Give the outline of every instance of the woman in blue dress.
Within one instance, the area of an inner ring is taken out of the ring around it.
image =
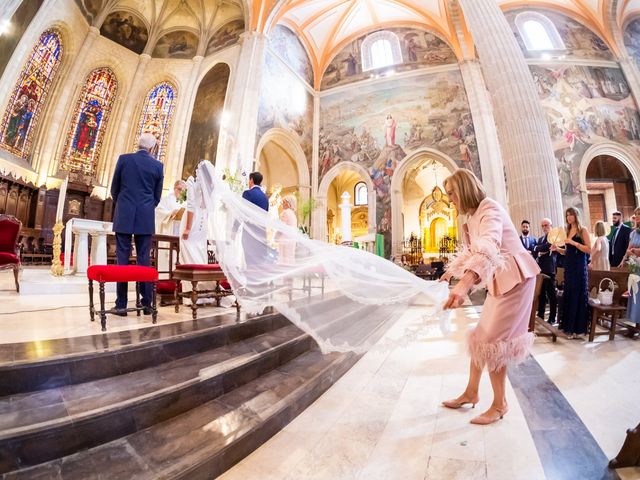
[[[635,262],[640,263],[640,208],[637,208],[634,212],[634,224],[632,225],[633,229],[630,235],[628,249],[626,254],[627,258],[635,257]],[[636,327],[640,326],[640,284],[636,284],[636,287],[630,287],[630,296],[628,300],[628,307],[627,316],[629,320],[636,323]],[[634,280],[632,276],[630,283],[631,284]],[[636,275],[640,275],[639,271]]]
[[[565,211],[567,239],[565,243],[565,249],[553,246],[552,249],[557,251],[564,256],[564,269],[563,312],[560,329],[566,333],[570,339],[577,338],[586,333],[589,319],[588,306],[588,289],[587,256],[591,249],[591,241],[588,230],[580,224],[579,216],[576,208],[569,208]]]

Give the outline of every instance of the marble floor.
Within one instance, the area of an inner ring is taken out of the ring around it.
[[[465,387],[468,365],[463,339],[465,330],[477,320],[479,308],[468,304],[453,315],[453,333],[444,338],[436,324],[428,324],[413,344],[385,351],[373,351],[367,354],[317,401],[269,441],[221,477],[225,480],[265,479],[408,479],[550,479],[577,479],[569,473],[548,472],[549,456],[564,454],[536,434],[536,416],[543,419],[547,408],[545,397],[534,403],[520,402],[510,381],[507,391],[510,410],[503,420],[487,427],[469,425],[469,419],[487,408],[491,401],[491,388],[486,374],[481,385],[481,403],[474,409],[449,410],[439,406],[442,399],[456,396]],[[559,339],[555,344],[546,338],[537,338],[533,351],[534,358],[548,380],[568,402],[567,422],[578,421],[593,438],[604,456],[611,458],[616,455],[625,437],[625,430],[638,424],[640,397],[640,342],[618,336],[614,342],[600,336],[592,345],[584,341]],[[0,344],[101,333],[99,325],[88,321],[88,300],[86,295],[16,295],[11,272],[0,273]],[[109,318],[109,331],[125,330],[151,323],[149,317],[130,316]],[[389,336],[397,334],[408,326],[424,325],[423,309],[417,306],[409,309]],[[176,315],[171,307],[163,307],[158,322],[169,323],[191,318],[188,308]],[[640,479],[640,469],[621,469],[611,478]],[[202,311],[210,314],[225,311],[211,307]]]

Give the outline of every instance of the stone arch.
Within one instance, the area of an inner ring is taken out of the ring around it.
[[[400,164],[394,173],[391,180],[391,212],[392,234],[392,248],[397,249],[396,251],[392,251],[392,255],[396,255],[400,253],[399,249],[403,236],[403,222],[402,211],[403,199],[402,184],[407,173],[414,167],[424,161],[424,156],[431,157],[443,165],[452,173],[460,167],[455,162],[451,157],[436,149],[426,147],[410,152]]]
[[[294,161],[298,172],[298,183],[303,200],[308,199],[311,189],[311,185],[309,169],[305,155],[297,139],[297,135],[290,130],[279,128],[272,128],[263,135],[258,143],[255,152],[255,169],[259,171],[260,161],[260,154],[267,143],[273,142],[289,153]]]
[[[370,234],[376,232],[376,193],[373,182],[369,173],[364,167],[354,162],[348,161],[341,161],[327,172],[320,183],[316,197],[316,207],[314,211],[313,228],[314,238],[324,240],[327,234],[326,230],[327,214],[327,198],[329,189],[332,183],[342,172],[349,171],[353,171],[358,173],[367,186],[368,194],[368,230]]]
[[[584,154],[580,163],[579,174],[580,190],[583,203],[582,221],[585,226],[590,229],[590,213],[586,177],[588,167],[592,160],[601,155],[608,155],[614,157],[619,161],[628,169],[632,176],[635,188],[636,205],[640,205],[640,159],[627,147],[617,143],[609,142],[604,142],[591,146]]]

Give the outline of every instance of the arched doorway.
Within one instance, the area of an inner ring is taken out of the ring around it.
[[[257,147],[255,170],[259,171],[264,175],[263,185],[268,196],[273,195],[278,190],[281,198],[285,195],[294,194],[299,200],[298,208],[299,222],[307,225],[308,218],[303,218],[304,203],[309,199],[310,187],[310,176],[305,156],[299,144],[286,129],[275,128],[265,133]],[[277,199],[273,200],[279,203]]]
[[[599,155],[589,162],[586,173],[586,181],[591,227],[598,221],[610,221],[613,211],[620,211],[625,221],[630,218],[636,205],[635,193],[636,189],[632,176],[628,168],[618,159],[609,155]]]
[[[346,191],[350,197],[352,216],[351,224],[353,237],[375,233],[376,213],[375,192],[372,180],[366,169],[356,163],[346,161],[340,162],[328,171],[321,181],[316,198],[313,226],[313,237],[324,241],[333,242],[338,241],[336,228],[341,229],[341,214],[339,206],[342,194]],[[366,205],[363,199],[366,193]],[[361,201],[355,201],[357,196]]]
[[[458,168],[455,162],[449,157],[436,150],[422,149],[415,152],[402,162],[394,174],[391,185],[392,229],[393,255],[399,255],[403,253],[405,242],[418,239],[420,244],[419,251],[414,252],[418,258],[421,254],[437,256],[439,250],[439,243],[447,236],[457,238],[457,214],[444,193],[443,180]]]
[[[611,221],[611,213],[617,210],[621,211],[625,220],[629,220],[633,210],[638,203],[640,180],[640,163],[634,153],[622,145],[610,142],[604,142],[593,146],[586,151],[581,162],[579,173],[583,207],[584,211],[583,221],[588,228],[592,228],[598,220]]]

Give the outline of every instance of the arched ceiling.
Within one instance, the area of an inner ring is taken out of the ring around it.
[[[127,35],[131,30],[125,30],[122,26],[129,14],[133,14],[134,20],[139,17],[144,24],[141,28],[146,28],[148,36],[144,51],[148,53],[152,52],[158,40],[168,33],[175,32],[189,32],[198,39],[197,54],[204,55],[207,48],[207,42],[227,24],[234,20],[244,21],[244,0],[74,0],[89,23],[98,28],[103,27],[105,20],[116,15],[113,24]]]
[[[433,31],[449,43],[461,60],[465,51],[473,51],[473,45],[457,0],[280,0],[254,0],[251,7],[251,26],[252,30],[268,32],[278,23],[285,24],[297,33],[307,48],[316,74],[323,71],[336,53],[350,41],[367,32],[390,25],[402,25],[420,27]],[[542,7],[555,9],[573,17],[586,25],[603,38],[616,51],[609,25],[609,0],[495,0],[504,10],[521,7]],[[640,11],[640,0],[617,0],[625,3],[623,10],[630,11],[634,9]],[[456,32],[456,16],[460,17],[459,27]]]

